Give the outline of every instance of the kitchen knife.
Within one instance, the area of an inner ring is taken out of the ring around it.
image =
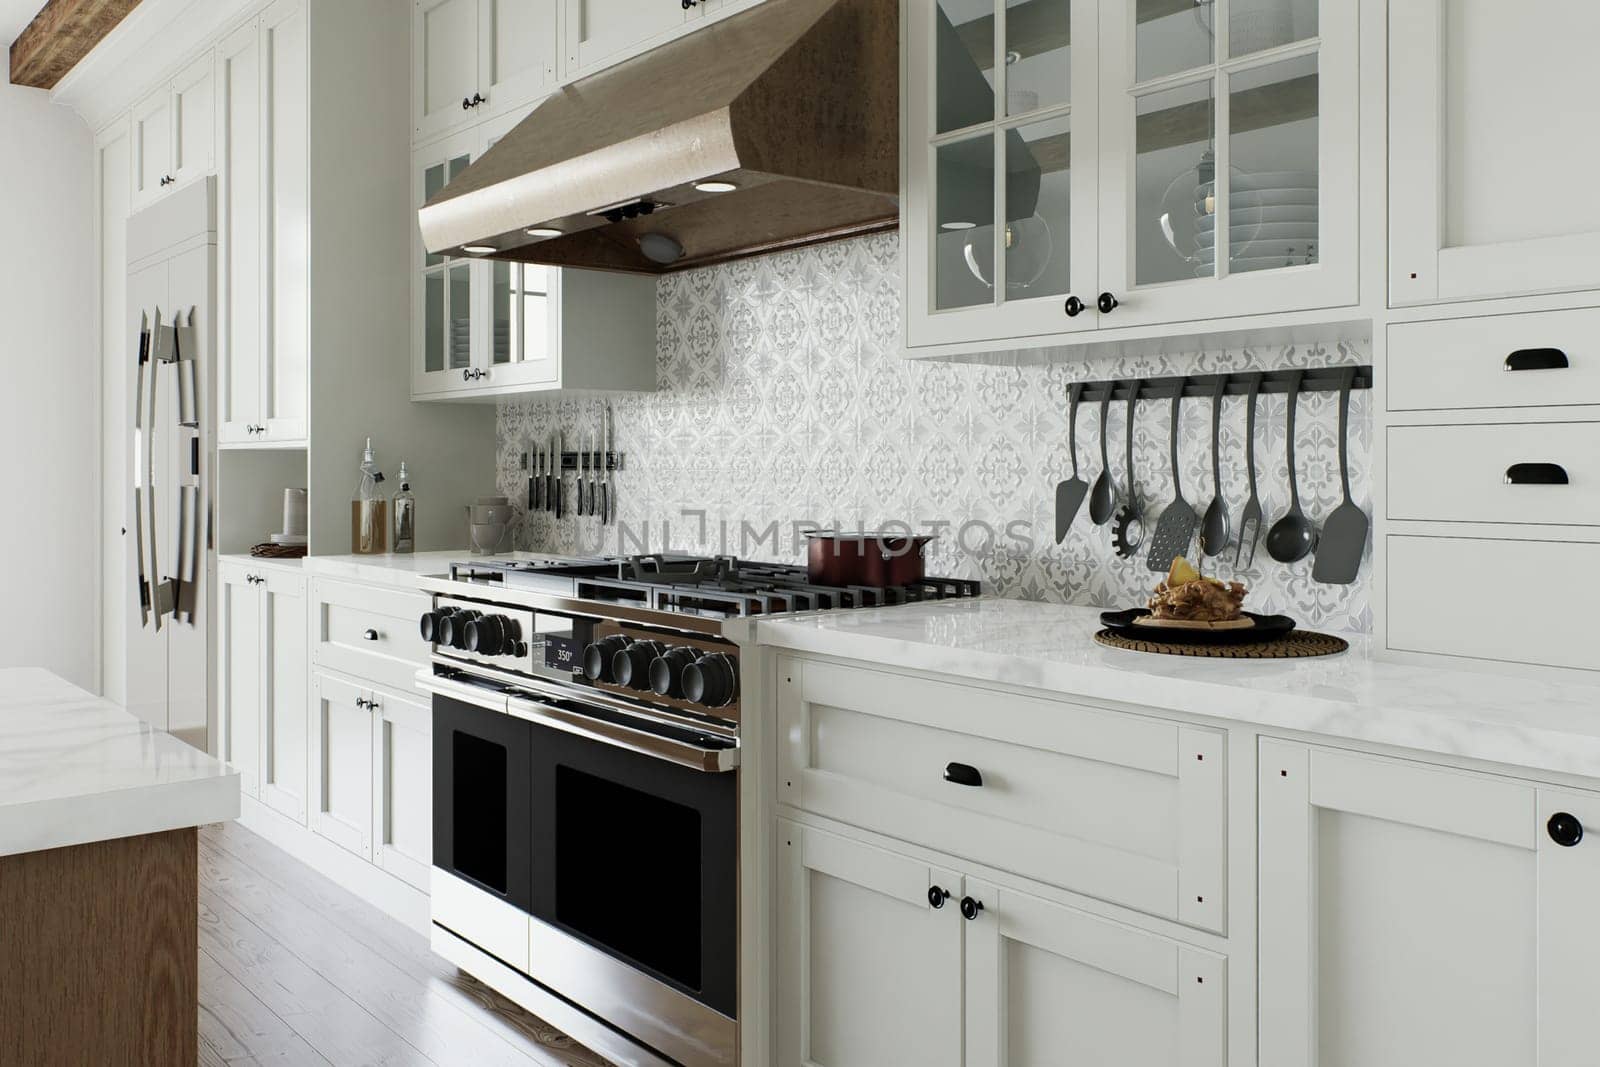
[[[587,434],[580,441],[580,445],[577,461],[577,495],[575,513],[579,516],[587,515],[586,504],[586,480],[588,476],[590,457]]]
[[[563,518],[564,490],[563,478],[564,458],[564,438],[558,430],[554,436],[553,454],[552,458],[554,513],[557,519]]]
[[[615,448],[612,406],[608,403],[604,410],[602,429],[601,480],[600,491],[600,512],[602,524],[610,524],[612,520],[611,479],[611,470],[612,454]]]

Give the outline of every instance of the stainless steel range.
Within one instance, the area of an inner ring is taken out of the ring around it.
[[[577,1009],[668,1061],[694,1065],[738,1062],[738,780],[741,706],[739,648],[722,634],[728,618],[775,612],[848,608],[978,594],[977,583],[932,578],[895,588],[817,586],[802,568],[715,558],[646,556],[621,559],[490,559],[453,564],[449,576],[422,580],[434,602],[419,624],[433,647],[432,666],[418,681],[434,697],[434,869],[431,917],[446,947],[458,938],[555,997],[551,1004]]]

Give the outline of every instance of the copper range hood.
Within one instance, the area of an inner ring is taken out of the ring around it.
[[[758,6],[566,87],[548,99],[418,211],[423,242],[429,252],[641,273],[660,273],[897,226],[899,189],[898,0],[768,0]]]

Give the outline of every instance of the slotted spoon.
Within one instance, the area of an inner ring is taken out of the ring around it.
[[[1181,382],[1173,396],[1171,416],[1170,446],[1174,499],[1161,514],[1151,541],[1147,564],[1151,571],[1168,572],[1177,556],[1188,554],[1199,520],[1194,508],[1185,500],[1182,491],[1178,448],[1183,387]]]

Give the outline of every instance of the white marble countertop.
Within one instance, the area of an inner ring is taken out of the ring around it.
[[[1293,660],[1217,660],[1149,654],[1103,647],[1093,642],[1101,609],[993,598],[763,618],[753,622],[754,639],[763,644],[982,681],[997,681],[1087,699],[1113,701],[1364,742],[1600,779],[1600,686],[1406,665],[1373,658],[1370,638],[1352,636],[1350,651],[1336,656]]]
[[[239,775],[235,770],[101,698],[95,696],[40,668],[0,668],[0,856],[194,826],[237,818],[240,811]]]

